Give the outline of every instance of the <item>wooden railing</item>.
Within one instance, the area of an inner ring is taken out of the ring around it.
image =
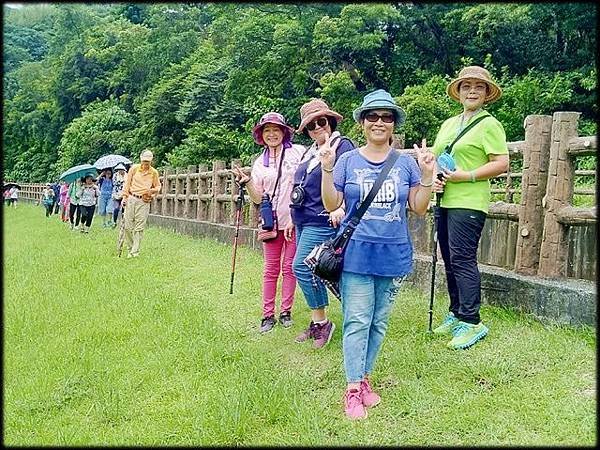
[[[556,112],[553,116],[531,115],[524,120],[525,140],[507,143],[511,160],[523,158],[522,169],[519,173],[508,172],[492,182],[492,193],[504,194],[503,200],[491,203],[478,255],[479,262],[503,267],[523,274],[547,277],[564,277],[596,279],[596,247],[595,224],[597,220],[596,207],[576,207],[572,205],[573,194],[593,195],[594,189],[576,189],[574,185],[576,176],[595,176],[594,171],[574,171],[573,159],[582,156],[597,155],[596,137],[578,137],[577,132],[579,113],[569,112]],[[189,220],[228,225],[234,225],[235,201],[238,193],[229,168],[240,163],[238,159],[227,164],[223,161],[214,161],[211,167],[204,165],[173,169],[160,168],[162,190],[151,203],[151,214],[183,218]],[[411,216],[411,231],[416,252],[431,254],[431,216],[424,220]],[[258,221],[258,207],[247,198],[241,221],[243,227],[256,228]],[[22,187],[20,198],[38,200],[45,185],[20,183]],[[414,155],[414,149],[400,150]],[[498,189],[498,180],[505,185]],[[520,197],[518,202],[513,201],[518,193]],[[242,169],[249,174],[250,166]]]

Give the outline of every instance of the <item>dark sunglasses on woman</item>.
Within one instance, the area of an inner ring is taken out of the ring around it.
[[[394,114],[385,114],[381,115],[374,112],[369,112],[371,113],[368,113],[364,116],[366,120],[373,123],[378,121],[380,119],[385,123],[393,123],[395,120]]]
[[[321,117],[317,119],[312,121],[306,125],[306,127],[309,131],[313,131],[316,127],[317,124],[322,128],[326,126],[328,122],[327,118],[325,117]]]

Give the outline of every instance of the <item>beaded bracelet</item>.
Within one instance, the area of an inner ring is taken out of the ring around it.
[[[432,187],[433,183],[433,179],[430,183],[426,184],[424,184],[421,180],[419,184],[424,187]]]

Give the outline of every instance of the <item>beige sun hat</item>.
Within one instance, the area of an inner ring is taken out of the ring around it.
[[[457,78],[450,82],[447,87],[446,92],[450,97],[460,103],[459,88],[460,82],[461,82],[467,79],[477,79],[487,84],[489,92],[485,99],[485,103],[488,104],[492,103],[497,100],[502,96],[502,90],[491,78],[490,73],[486,69],[479,66],[467,66],[460,71]]]
[[[302,105],[300,109],[300,114],[301,122],[296,132],[301,133],[305,126],[318,117],[326,116],[333,117],[338,122],[344,119],[342,115],[330,109],[326,102],[320,99],[313,98],[308,102]]]

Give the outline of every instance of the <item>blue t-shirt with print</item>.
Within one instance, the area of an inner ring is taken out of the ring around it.
[[[291,215],[294,225],[311,226],[330,226],[328,222],[329,218],[329,214],[323,204],[321,194],[321,185],[322,173],[320,163],[313,167],[311,171],[307,173],[308,166],[312,159],[317,157],[314,155],[299,164],[294,176],[294,187],[301,184],[305,192],[304,201],[300,207],[290,206]],[[344,153],[354,149],[355,146],[351,140],[343,136],[336,150],[336,160]]]
[[[344,271],[362,274],[394,277],[406,275],[412,271],[413,251],[408,229],[407,216],[407,205],[409,190],[420,183],[420,170],[414,158],[406,154],[401,154],[398,158],[369,207],[360,221],[349,242],[344,255]],[[343,192],[347,213],[339,230],[344,228],[353,214],[360,206],[359,202],[365,199],[386,162],[375,163],[368,160],[356,149],[341,155],[334,168],[334,185],[337,191]]]

